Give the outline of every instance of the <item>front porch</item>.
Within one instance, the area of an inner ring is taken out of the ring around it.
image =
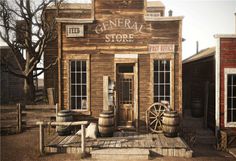
[[[123,157],[132,155],[136,157],[138,156],[141,158],[147,158],[161,156],[167,156],[186,157],[191,158],[193,152],[184,141],[180,137],[170,138],[165,137],[163,134],[141,134],[134,132],[129,132],[119,131],[115,132],[113,137],[109,137],[105,138],[98,137],[97,139],[86,139],[85,144],[85,149],[87,153],[90,153],[92,158],[97,158],[102,159],[100,158],[119,157]],[[45,152],[50,153],[81,153],[81,136],[77,135],[63,136],[59,136],[56,134],[51,137],[48,141],[45,146]]]

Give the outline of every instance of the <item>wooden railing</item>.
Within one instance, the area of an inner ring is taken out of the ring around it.
[[[39,125],[39,144],[40,154],[43,155],[44,153],[44,149],[45,145],[44,144],[44,128],[48,126],[81,126],[81,150],[83,155],[85,152],[85,125],[89,124],[88,123],[88,121],[69,122],[44,122],[40,121],[42,122],[37,122],[37,125]]]
[[[13,106],[1,106],[0,111],[1,109],[0,122],[1,127],[0,125],[1,134],[7,133],[5,134],[14,133],[19,133],[28,128],[36,127],[36,122],[41,121],[51,121],[56,118],[57,109],[57,105],[29,105],[17,104],[16,106],[12,105]]]

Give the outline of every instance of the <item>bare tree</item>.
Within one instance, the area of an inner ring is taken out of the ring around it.
[[[53,65],[57,64],[57,59],[53,63],[46,67],[41,68],[37,68],[37,65],[40,61],[43,55],[48,43],[56,39],[56,23],[55,18],[46,19],[45,12],[47,7],[51,5],[55,5],[59,8],[60,3],[55,0],[39,0],[35,1],[31,0],[0,0],[0,36],[7,44],[11,48],[12,52],[16,59],[17,63],[17,69],[11,67],[16,66],[9,63],[10,62],[5,62],[7,65],[6,71],[18,77],[24,78],[24,83],[25,101],[33,101],[34,97],[34,88],[33,79],[36,75],[35,76],[33,70],[40,70],[37,75],[42,73]]]

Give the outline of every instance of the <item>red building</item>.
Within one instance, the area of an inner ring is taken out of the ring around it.
[[[232,35],[214,35],[217,40],[215,59],[215,87],[216,91],[215,96],[216,99],[215,104],[216,110],[215,114],[216,114],[215,118],[216,122],[216,130],[230,128],[236,130],[236,34]]]

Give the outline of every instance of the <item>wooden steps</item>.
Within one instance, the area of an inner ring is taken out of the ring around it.
[[[117,150],[123,153],[121,149],[145,149],[150,151],[151,156],[169,156],[188,157],[192,157],[193,152],[183,140],[179,137],[171,138],[167,138],[162,134],[143,134],[129,133],[131,134],[118,135],[115,137],[106,138],[90,139],[86,139],[86,151],[92,154],[96,150],[101,150],[112,149],[115,151]],[[56,152],[73,153],[77,153],[81,152],[80,149],[81,144],[80,143],[80,136],[75,135],[65,136],[58,136],[56,135],[50,140],[46,146],[46,152],[52,153]],[[106,158],[105,154],[103,158]],[[94,155],[99,155],[95,153]],[[103,153],[103,151],[100,152]],[[135,150],[130,150],[133,151]]]
[[[109,148],[111,149],[101,149],[92,151],[91,154],[92,159],[110,160],[112,159],[110,158],[115,158],[117,160],[148,160],[150,156],[150,153],[148,149],[131,148],[127,149],[115,149]]]

